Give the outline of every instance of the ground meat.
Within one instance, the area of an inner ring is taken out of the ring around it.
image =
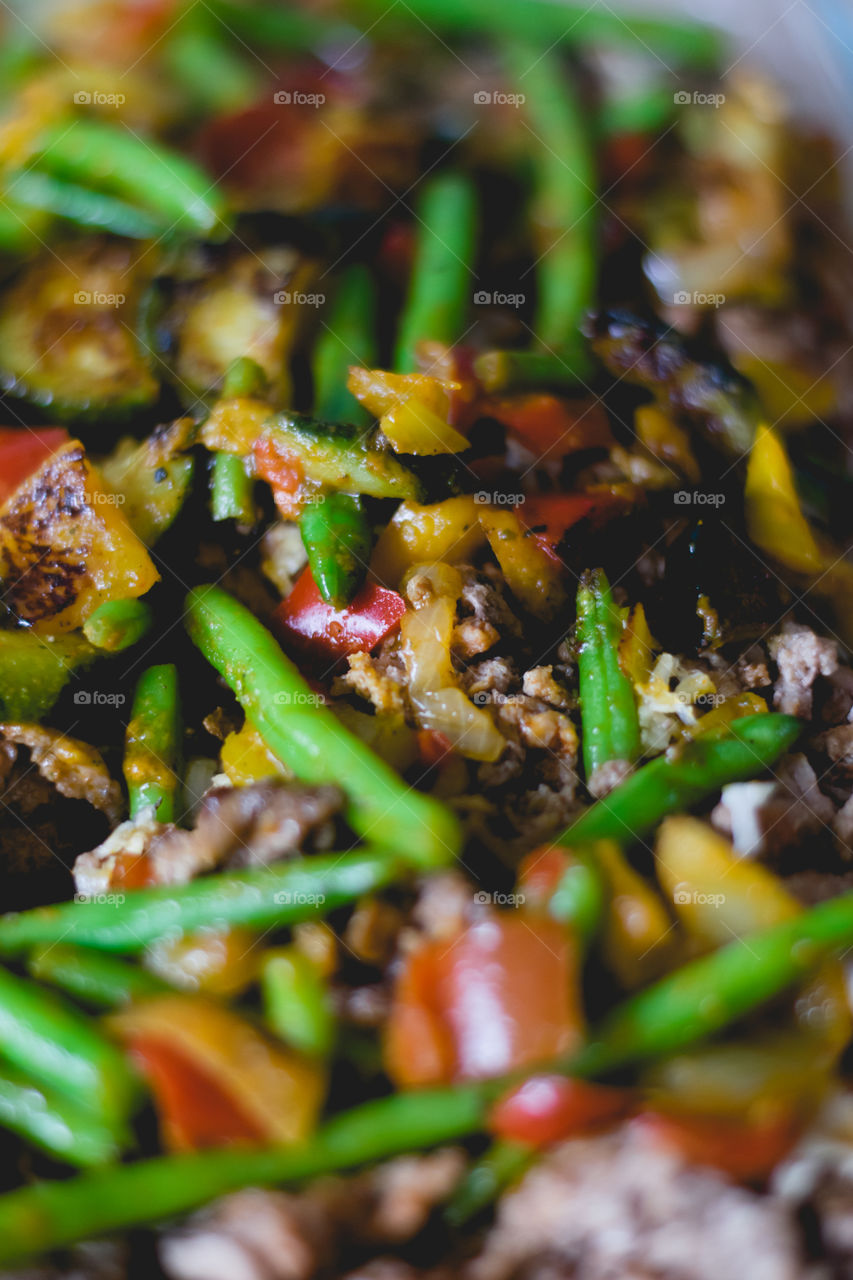
[[[522,685],[524,694],[541,700],[561,710],[570,710],[573,705],[573,700],[564,686],[554,679],[552,665],[534,667],[524,673]]]
[[[216,787],[203,797],[193,831],[160,825],[147,816],[134,823],[123,823],[102,845],[76,859],[74,874],[78,892],[97,895],[108,891],[117,856],[122,853],[145,854],[150,861],[152,877],[159,884],[181,884],[215,868],[263,865],[299,851],[310,836],[316,840],[340,809],[344,798],[336,786],[311,787],[270,779],[247,787]]]
[[[403,681],[395,675],[381,670],[378,662],[368,652],[357,652],[348,656],[349,670],[337,682],[343,693],[353,691],[373,705],[379,714],[400,713],[405,709],[405,698]]]
[[[751,646],[747,651],[739,656],[736,665],[736,674],[743,688],[749,690],[766,688],[772,683],[766,661],[766,656],[761,646],[756,644]]]
[[[469,697],[479,694],[506,694],[512,689],[518,687],[518,678],[515,666],[511,658],[492,656],[464,668],[460,675],[460,685]]]
[[[378,1166],[368,1178],[373,1202],[370,1213],[363,1221],[360,1230],[367,1238],[389,1243],[405,1241],[422,1229],[435,1205],[448,1197],[460,1178],[465,1166],[465,1157],[459,1149],[447,1148],[424,1155],[404,1156]]]
[[[250,1189],[225,1198],[185,1225],[164,1235],[160,1243],[160,1257],[163,1268],[170,1280],[309,1280],[332,1255],[328,1217],[322,1205],[310,1197]]]
[[[818,635],[808,627],[798,623],[789,621],[784,623],[780,633],[770,639],[768,649],[778,668],[779,675],[774,687],[773,703],[780,711],[806,719],[811,717],[813,700],[812,691],[817,678],[833,676],[838,667],[837,642]]]
[[[121,787],[111,776],[99,751],[90,745],[69,737],[57,730],[33,724],[8,724],[0,724],[0,733],[5,743],[25,747],[29,750],[32,763],[43,777],[49,780],[61,795],[71,799],[84,800],[103,813],[113,822],[118,822],[123,806]]]
[[[853,890],[853,871],[830,872],[810,869],[796,872],[784,878],[784,887],[808,907]]]
[[[462,619],[454,628],[452,642],[452,650],[457,657],[466,660],[486,652],[500,640],[500,633],[494,625],[480,619],[471,617]]]
[[[835,816],[835,809],[830,799],[821,792],[815,772],[805,755],[794,753],[784,757],[776,772],[776,781],[731,784],[723,789],[721,802],[712,813],[712,822],[732,839],[737,851],[743,855],[772,857],[801,843],[806,837],[829,832]]]
[[[473,892],[472,884],[458,871],[447,871],[429,877],[421,884],[418,896],[412,911],[413,925],[426,937],[434,940],[454,937],[465,924],[471,908]]]
[[[780,1203],[731,1184],[712,1171],[688,1165],[678,1157],[659,1149],[629,1125],[619,1132],[566,1143],[551,1151],[500,1204],[496,1226],[467,1272],[467,1280],[512,1280],[516,1277],[570,1277],[574,1280],[625,1280],[629,1275],[657,1280],[716,1280],[749,1275],[749,1280],[798,1280],[802,1277],[800,1245],[795,1224]]]
[[[847,1280],[853,1273],[853,1147],[850,1142],[853,1125],[850,1094],[836,1094],[829,1098],[811,1129],[773,1173],[770,1190],[774,1198],[787,1205],[792,1214],[813,1222],[817,1228],[820,1254],[828,1258],[831,1268],[829,1274],[822,1266],[818,1275],[821,1279],[827,1274]]]
[[[459,602],[460,621],[469,618],[484,627],[489,628],[502,638],[518,638],[521,633],[520,623],[506,602],[502,594],[503,583],[499,574],[492,574],[486,569],[479,571],[466,564],[459,566],[463,581]]]

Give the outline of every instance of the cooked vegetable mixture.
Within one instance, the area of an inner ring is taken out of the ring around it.
[[[853,279],[836,152],[744,59],[733,62],[710,27],[547,0],[304,0],[99,0],[6,19],[0,44],[0,886],[0,1267],[19,1280],[691,1280],[829,1280],[853,1276],[853,557]]]

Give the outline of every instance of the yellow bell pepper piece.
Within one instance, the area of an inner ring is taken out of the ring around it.
[[[566,603],[566,595],[559,568],[525,530],[515,512],[510,509],[484,505],[480,507],[480,521],[510,589],[530,613],[545,620],[552,619]]]
[[[745,502],[747,526],[750,538],[759,547],[788,568],[805,574],[819,574],[825,566],[825,558],[801,509],[789,460],[782,442],[770,427],[760,424],[757,430],[748,463],[745,490]]]
[[[763,406],[777,431],[795,430],[815,420],[830,416],[837,408],[837,394],[829,374],[815,376],[815,372],[787,364],[780,364],[760,359],[747,352],[736,352],[731,363],[753,383]]]
[[[671,966],[676,942],[672,921],[655,889],[631,866],[616,842],[601,839],[592,847],[590,854],[594,859],[608,890],[609,902],[603,927],[602,946],[607,964],[625,988],[633,988],[647,983]]]
[[[460,384],[443,380],[433,376],[421,373],[400,374],[381,369],[369,369],[358,366],[350,366],[347,387],[357,400],[376,418],[381,418],[395,406],[414,398],[440,416],[446,416],[450,406],[450,390],[459,390]]]
[[[654,664],[656,651],[661,647],[650,632],[642,603],[638,603],[631,612],[627,620],[619,645],[618,657],[621,669],[634,685],[644,685],[649,681]]]
[[[654,457],[673,467],[694,484],[700,480],[700,468],[691,448],[688,433],[680,427],[657,405],[646,404],[638,407],[635,413],[635,429],[640,440]]]
[[[732,721],[740,717],[767,712],[768,708],[765,700],[758,695],[751,692],[745,691],[729,697],[702,716],[695,723],[684,726],[684,735],[689,738],[722,733]]]
[[[220,760],[222,768],[233,786],[249,785],[267,778],[292,776],[287,768],[269,749],[254,725],[247,719],[240,730],[228,734],[222,746]]]
[[[464,451],[468,446],[468,440],[442,417],[417,399],[413,397],[392,407],[380,420],[380,426],[384,434],[398,452],[427,456]]]
[[[480,508],[471,495],[459,495],[434,504],[424,505],[403,501],[377,541],[371,565],[372,572],[385,585],[397,589],[407,571],[414,565],[434,562],[461,563],[468,561],[485,542],[485,533],[479,519]]]

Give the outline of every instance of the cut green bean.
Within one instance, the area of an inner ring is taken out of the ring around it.
[[[537,300],[532,328],[536,345],[546,351],[575,348],[581,341],[581,324],[594,301],[597,279],[597,242],[596,231],[597,177],[588,120],[577,91],[556,53],[516,38],[504,45],[503,57],[514,83],[525,95],[522,122],[527,132],[533,173],[533,188],[529,211],[537,254],[536,271]]]
[[[233,519],[243,526],[251,527],[256,523],[257,515],[254,499],[254,481],[247,471],[244,459],[240,455],[218,452],[213,455],[211,466],[211,516],[217,522]]]
[[[622,627],[604,570],[596,570],[583,576],[577,594],[578,667],[584,768],[588,783],[596,770],[613,761],[634,762],[641,754],[640,728],[635,696],[631,682],[621,670],[618,653]]]
[[[348,797],[347,818],[360,836],[419,867],[445,866],[458,852],[461,838],[457,819],[444,804],[413,789],[392,769],[343,726],[330,709],[320,704],[296,666],[286,657],[267,629],[242,605],[217,586],[192,590],[187,599],[186,624],[191,638],[233,690],[246,713],[274,754],[292,769],[298,778],[311,783],[334,783],[342,787]]]
[[[165,824],[175,820],[175,801],[180,785],[181,725],[177,670],[173,663],[150,667],[141,676],[136,688],[130,721],[127,726],[123,770],[128,789],[130,817],[134,818],[147,807],[154,806],[156,819]]]
[[[90,1019],[52,993],[32,982],[0,969],[0,1058],[83,1109],[100,1116],[108,1123],[119,1125],[125,1121],[136,1093],[135,1079],[121,1051],[100,1034]],[[120,914],[113,903],[109,908],[116,915]],[[71,902],[70,907],[80,909],[81,904]]]
[[[370,415],[347,388],[348,369],[351,365],[373,366],[378,358],[375,338],[376,324],[376,296],[372,277],[366,265],[356,264],[343,271],[327,318],[321,316],[323,331],[318,337],[313,355],[314,413],[318,419],[328,421],[345,421],[366,425],[371,421]]]
[[[603,917],[607,896],[602,876],[597,866],[582,847],[572,850],[576,860],[564,873],[548,904],[548,913],[555,919],[569,926],[574,937],[582,943],[587,943],[595,934]]]
[[[152,610],[145,601],[137,599],[104,601],[90,616],[83,625],[83,633],[87,640],[98,649],[113,653],[122,651],[138,642],[148,631],[153,620]]]
[[[349,603],[364,580],[372,547],[372,530],[359,497],[337,492],[331,492],[320,496],[305,507],[300,519],[300,531],[314,581],[322,598],[338,608]]]
[[[774,712],[740,718],[731,723],[731,736],[717,739],[700,739],[690,742],[673,758],[661,756],[642,767],[585,812],[562,833],[556,843],[572,846],[601,838],[630,842],[647,836],[667,814],[685,811],[713,794],[729,783],[757,777],[793,745],[803,726],[793,717]]]
[[[489,392],[550,388],[561,390],[572,390],[590,376],[594,367],[581,342],[577,342],[573,347],[547,352],[516,350],[493,350],[477,356],[473,363],[474,372],[485,390]]]
[[[164,219],[134,205],[103,193],[55,177],[35,168],[10,173],[7,181],[6,194],[19,206],[24,209],[49,213],[82,227],[136,239],[152,239],[168,230],[169,225]]]
[[[261,984],[266,1022],[279,1038],[304,1054],[317,1057],[326,1057],[331,1053],[335,1034],[335,1020],[327,985],[314,962],[295,947],[269,952],[264,958],[261,973]]]
[[[404,373],[417,370],[416,347],[421,340],[430,340],[451,344],[462,339],[466,313],[471,301],[472,267],[476,238],[477,204],[476,191],[469,177],[449,171],[431,179],[425,186],[417,208],[416,247],[407,297],[400,320],[395,353],[395,369]]]
[[[193,106],[202,114],[216,114],[236,111],[250,105],[258,95],[260,68],[252,65],[224,25],[218,22],[207,6],[192,5],[187,7],[177,23],[169,30],[163,43],[163,61],[173,82],[188,96]]]
[[[32,976],[61,990],[87,1004],[102,1008],[113,1008],[131,1001],[161,994],[170,988],[147,970],[94,950],[59,944],[41,947],[28,957],[27,966]]]
[[[233,360],[225,372],[222,388],[222,398],[252,397],[263,398],[269,390],[269,381],[262,367],[252,357],[244,356]]]
[[[49,128],[41,135],[34,159],[36,167],[58,179],[98,189],[142,206],[165,221],[166,230],[198,235],[224,232],[225,205],[214,182],[192,161],[149,139],[138,137],[125,126],[78,117],[70,126],[65,121]]]
[[[114,1127],[93,1113],[76,1106],[55,1092],[43,1089],[25,1075],[7,1069],[0,1076],[0,1127],[10,1130],[55,1158],[81,1168],[103,1165],[117,1160],[122,1152]]]
[[[200,929],[231,926],[281,927],[316,918],[388,884],[403,874],[402,860],[394,861],[387,852],[366,849],[351,853],[319,855],[249,871],[208,875],[186,884],[127,891],[119,908],[112,902],[72,902],[0,916],[0,952],[17,953],[45,944],[60,942],[108,951],[134,953],[167,935],[194,932]]]

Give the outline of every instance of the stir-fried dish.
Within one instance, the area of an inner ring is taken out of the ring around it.
[[[777,89],[700,25],[537,0],[344,0],[332,5],[116,0],[7,17],[0,53],[0,774],[0,1263],[15,1277],[172,1280],[641,1280],[822,1280],[853,1275],[853,1104],[848,952],[853,945],[853,366],[851,259],[835,144],[795,116]]]

